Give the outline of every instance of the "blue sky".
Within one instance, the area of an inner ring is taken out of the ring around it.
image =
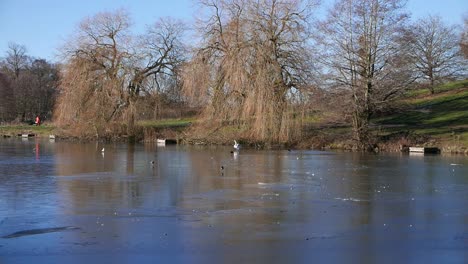
[[[133,29],[137,32],[142,32],[146,25],[155,22],[158,17],[165,17],[169,16],[182,19],[188,22],[192,21],[192,17],[196,11],[193,0],[82,0],[0,0],[0,57],[4,56],[10,41],[25,45],[29,55],[55,61],[57,50],[74,31],[78,23],[84,18],[95,14],[101,11],[110,11],[120,8],[125,8],[129,11],[134,23]],[[413,19],[430,14],[436,14],[442,16],[445,21],[452,24],[462,24],[462,14],[468,15],[468,0],[408,0],[408,9],[413,15]],[[321,0],[326,4],[332,2],[331,0]]]

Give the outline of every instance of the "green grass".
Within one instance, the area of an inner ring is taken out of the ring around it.
[[[441,93],[452,90],[461,88],[468,87],[468,78],[467,80],[463,80],[451,82],[446,83],[435,87],[434,90],[435,94]],[[423,89],[417,89],[411,90],[406,93],[406,97],[414,97],[429,96],[431,95],[429,89],[425,88],[421,88]]]
[[[14,135],[27,133],[45,136],[48,135],[52,134],[55,129],[55,127],[50,125],[32,126],[34,125],[3,125],[1,126],[0,127],[0,135]]]
[[[440,85],[435,88],[435,92],[441,92],[448,91],[461,88],[465,88],[468,87],[468,79],[466,80],[462,80],[458,81],[450,82]]]
[[[183,119],[172,119],[152,120],[146,120],[138,121],[137,124],[143,127],[162,128],[167,128],[184,127],[189,125],[193,122],[197,120],[193,118],[185,118]]]
[[[398,133],[404,131],[408,131],[432,138],[442,142],[451,142],[457,145],[462,145],[468,147],[468,81],[466,80],[445,84],[436,88],[436,94],[430,95],[428,91],[427,95],[415,94],[411,97],[404,100],[406,109],[400,113],[388,116],[373,121],[383,128],[383,134]]]
[[[420,126],[429,125],[432,127],[441,127],[463,125],[468,124],[468,87],[455,93],[447,92],[443,94],[439,94],[432,97],[427,97],[423,99],[418,99],[411,101],[408,108],[402,113],[390,116],[380,119],[378,123],[383,124],[404,124],[410,126]]]

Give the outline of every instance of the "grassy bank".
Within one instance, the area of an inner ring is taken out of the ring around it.
[[[154,134],[154,141],[157,138],[175,138],[175,133],[181,131],[195,121],[192,117],[191,119],[174,119],[152,120],[139,121],[137,124],[138,130],[145,134],[149,138],[151,138],[150,134]],[[44,124],[40,126],[11,124],[6,124],[4,125],[0,125],[0,136],[9,137],[17,136],[21,134],[33,134],[39,137],[47,137],[52,134],[57,135],[63,138],[77,138],[66,133],[52,124]]]
[[[373,141],[379,150],[388,151],[400,151],[401,146],[416,146],[439,147],[443,152],[464,153],[468,154],[468,80],[464,80],[441,85],[435,88],[435,93],[431,94],[428,89],[417,89],[409,91],[401,100],[395,103],[394,110],[390,113],[385,114],[371,120],[371,133],[373,137]],[[352,140],[352,130],[350,125],[345,123],[337,124],[324,118],[321,122],[309,122],[308,127],[305,131],[304,141],[297,143],[300,148],[307,148],[352,149],[354,144]]]
[[[373,120],[377,127],[376,132],[382,140],[398,137],[404,137],[418,139],[420,140],[419,145],[424,146],[438,146],[445,152],[464,152],[468,151],[468,80],[445,84],[440,86],[435,89],[435,94],[431,94],[426,90],[419,90],[410,92],[405,99],[399,102],[401,110],[396,113]]]
[[[139,121],[138,120],[137,125],[145,128],[181,128],[189,126],[192,122],[196,121],[196,119],[194,118],[184,118],[182,119],[172,119],[152,120],[145,120]]]
[[[0,136],[16,136],[20,134],[33,134],[40,137],[45,136],[49,137],[48,136],[55,133],[55,126],[47,124],[45,124],[40,126],[28,125],[1,125],[0,128]]]
[[[400,145],[438,147],[444,152],[468,153],[468,80],[444,84],[435,88],[435,94],[431,94],[427,89],[420,89],[409,91],[402,100],[396,102],[393,112],[383,115],[371,120],[371,129],[374,141],[379,150],[388,151],[400,151]],[[178,119],[146,120],[137,122],[138,138],[147,141],[154,141],[159,138],[175,139],[190,144],[232,144],[233,139],[239,140],[245,145],[269,147],[261,142],[250,142],[248,136],[248,128],[236,125],[223,124],[218,127],[207,127],[202,123],[198,122],[195,129],[190,129],[198,120],[194,118]],[[317,112],[306,118],[302,139],[295,142],[288,142],[287,147],[306,148],[352,149],[351,125],[342,122],[336,122],[338,112],[328,111],[323,113]],[[51,134],[61,135],[60,130],[51,124],[46,124],[41,126],[19,125],[6,125],[0,126],[0,136],[4,135],[15,136],[19,134],[34,134],[38,136],[47,136]],[[241,135],[247,135],[244,139]]]
[[[171,139],[179,141],[184,137],[184,131],[197,119],[191,118],[184,118],[180,119],[172,119],[150,120],[143,120],[137,122],[137,126],[141,129],[143,141],[155,141],[158,139]]]
[[[396,110],[389,114],[371,120],[371,130],[376,144],[381,151],[399,151],[401,145],[420,146],[435,146],[441,148],[443,152],[451,152],[464,153],[468,152],[468,80],[448,83],[435,88],[435,94],[431,94],[427,89],[417,89],[409,91],[402,100],[398,101],[395,106]],[[226,125],[216,128],[203,128],[203,124],[197,124],[198,132],[193,132],[185,129],[198,120],[192,119],[173,119],[153,121],[142,121],[137,124],[145,129],[145,138],[152,140],[156,138],[182,138],[190,144],[231,144],[233,138],[242,141],[244,145],[263,146],[264,144],[257,142],[250,142],[248,138],[241,138],[246,131],[241,127],[230,125]],[[306,117],[306,127],[302,139],[295,142],[289,142],[288,146],[299,148],[313,148],[352,149],[354,143],[351,139],[351,127],[343,123],[327,122],[330,112]]]

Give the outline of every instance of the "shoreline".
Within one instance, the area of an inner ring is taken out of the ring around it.
[[[310,135],[297,142],[290,142],[273,144],[251,141],[245,138],[237,139],[243,145],[247,148],[264,149],[326,150],[336,150],[341,151],[360,152],[354,148],[351,140],[330,136],[324,140],[323,135]],[[77,142],[132,142],[128,136],[118,136],[110,138],[83,138],[67,135],[55,127],[50,125],[42,126],[28,126],[6,125],[0,126],[0,138],[21,138],[21,135],[28,134],[28,138],[49,138],[53,136],[54,140]],[[403,139],[378,140],[373,144],[373,148],[370,152],[395,153],[397,152],[408,153],[407,147],[435,147],[440,149],[440,154],[449,154],[468,155],[468,149],[466,146],[440,142],[434,140],[429,138],[418,142],[410,142],[406,141],[402,144]],[[143,128],[144,132],[140,139],[134,141],[141,143],[152,142],[156,143],[158,139],[169,139],[177,142],[177,144],[184,145],[224,146],[229,145],[234,139],[228,138],[209,140],[206,138],[192,138],[179,129],[163,128]]]

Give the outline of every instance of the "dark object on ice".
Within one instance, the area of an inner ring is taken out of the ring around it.
[[[31,235],[42,234],[47,233],[58,232],[66,230],[77,230],[81,229],[78,227],[68,226],[64,226],[66,227],[61,227],[47,228],[37,229],[25,230],[16,232],[9,235],[4,236],[1,238],[13,238]]]

